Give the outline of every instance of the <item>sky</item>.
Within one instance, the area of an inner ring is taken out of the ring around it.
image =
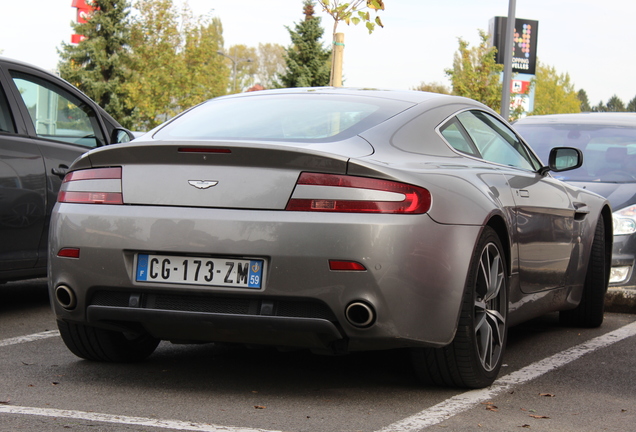
[[[423,83],[438,83],[451,86],[444,70],[452,67],[453,55],[458,51],[458,37],[474,46],[479,44],[479,30],[488,30],[490,20],[496,16],[508,16],[509,0],[385,0],[386,10],[379,12],[385,28],[378,28],[370,35],[363,26],[339,24],[338,31],[346,34],[343,68],[345,86],[391,89],[411,89]],[[576,90],[585,89],[592,106],[617,95],[626,104],[636,96],[636,32],[633,27],[636,8],[635,0],[516,0],[516,17],[538,21],[537,57],[541,63],[555,68],[559,74],[568,73]],[[1,55],[31,63],[49,70],[56,70],[59,49],[63,42],[69,43],[72,31],[69,23],[75,19],[75,9],[71,7],[72,0],[0,0],[0,47]],[[291,43],[287,27],[292,28],[303,19],[303,0],[173,0],[176,5],[187,1],[194,14],[218,17],[222,21],[225,48],[238,44],[257,47],[259,43],[276,43],[287,47]],[[316,7],[325,30],[324,45],[330,45],[334,19]]]

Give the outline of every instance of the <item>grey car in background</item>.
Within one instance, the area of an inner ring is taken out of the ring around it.
[[[62,186],[52,220],[49,287],[55,314],[64,344],[80,358],[101,361],[136,361],[150,356],[161,339],[179,343],[219,342],[310,349],[318,353],[339,354],[355,351],[410,348],[416,373],[425,383],[476,388],[491,385],[502,365],[508,326],[556,310],[567,325],[601,326],[612,242],[611,209],[605,198],[554,179],[550,173],[580,166],[580,151],[566,147],[552,150],[550,167],[545,166],[496,112],[470,99],[421,92],[314,88],[255,92],[212,99],[186,112],[131,143],[90,151],[74,163]]]
[[[636,257],[636,113],[580,113],[526,117],[513,125],[541,157],[547,157],[551,148],[558,146],[569,146],[579,148],[584,154],[583,166],[574,170],[558,174],[558,178],[569,183],[585,189],[596,192],[609,200],[613,209],[614,236],[610,286],[636,288],[636,275],[634,268]]]

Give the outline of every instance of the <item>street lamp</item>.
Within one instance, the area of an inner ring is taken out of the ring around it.
[[[237,64],[240,62],[252,62],[253,60],[249,58],[240,58],[229,55],[220,50],[216,53],[227,58],[232,61],[232,83],[232,89],[235,94],[237,91],[236,85],[237,75]]]

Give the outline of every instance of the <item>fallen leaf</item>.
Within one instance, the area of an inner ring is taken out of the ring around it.
[[[551,417],[546,416],[536,415],[528,415],[531,417],[537,419],[548,419]]]
[[[266,407],[264,406],[255,405],[254,408],[257,409],[266,409]]]
[[[546,393],[540,393],[539,396],[546,397],[555,397],[555,395],[554,394]]]
[[[52,382],[52,385],[57,385],[60,383],[58,382],[54,382],[56,381]]]
[[[498,407],[493,405],[494,406],[488,406],[487,405],[486,410],[497,412],[498,411]]]
[[[6,399],[8,400],[0,400],[0,404],[2,404],[6,405],[10,403],[10,399]]]
[[[530,428],[531,426],[529,424],[525,424],[518,427],[526,428]]]

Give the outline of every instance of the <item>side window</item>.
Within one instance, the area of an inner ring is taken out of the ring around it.
[[[500,164],[534,171],[540,168],[540,163],[527,151],[525,147],[509,129],[496,118],[486,113],[479,111],[468,111],[459,113],[457,117],[472,139],[484,160]]]
[[[480,157],[474,145],[464,129],[457,119],[453,118],[452,120],[440,128],[440,132],[449,144],[457,151],[473,156]]]
[[[8,102],[4,91],[0,85],[0,133],[15,133],[16,131],[15,127]]]
[[[27,108],[32,122],[38,136],[44,138],[80,145],[91,148],[104,144],[104,139],[94,110],[79,98],[49,82],[36,77],[14,71],[11,73],[14,82]]]

